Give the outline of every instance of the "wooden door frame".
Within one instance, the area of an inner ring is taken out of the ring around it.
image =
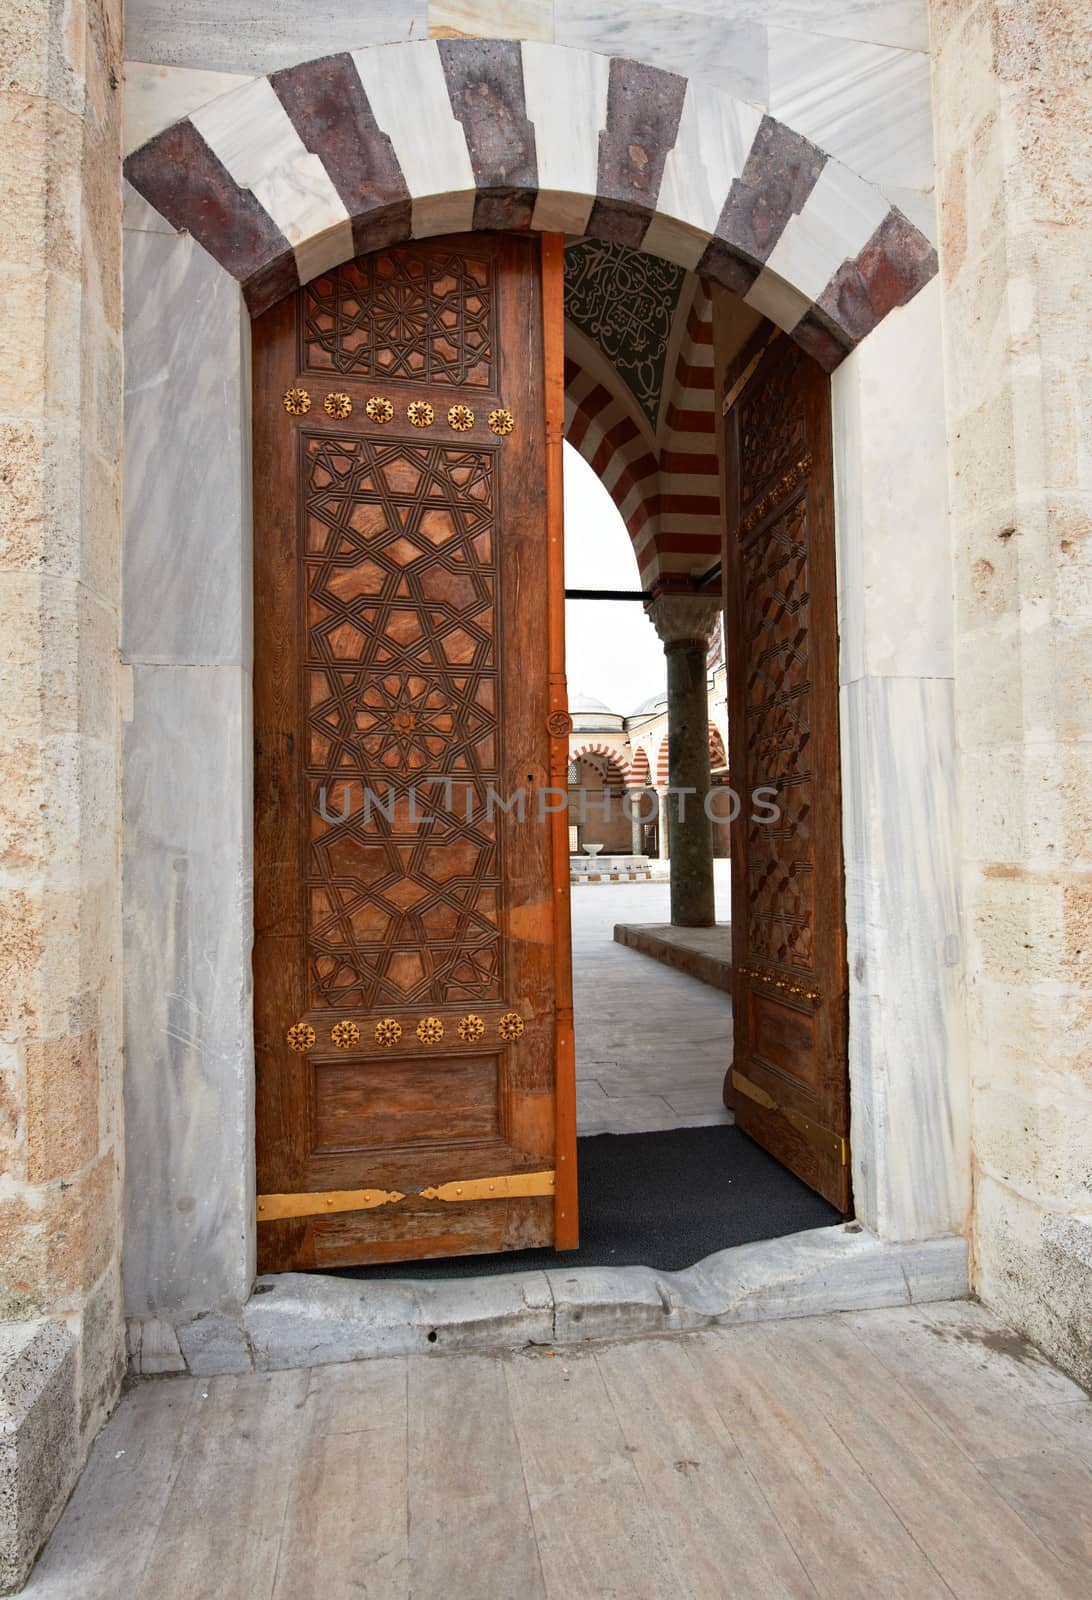
[[[548,543],[548,672],[551,737],[550,754],[550,781],[553,788],[566,789],[572,719],[569,714],[565,656],[564,533],[563,453],[564,443],[564,237],[556,232],[541,235],[543,338],[546,409],[546,506]],[[576,1078],[572,967],[571,894],[567,812],[555,811],[551,814],[555,945],[556,1042],[555,1211],[555,1249],[574,1249],[578,1242],[578,1177],[576,1161]]]

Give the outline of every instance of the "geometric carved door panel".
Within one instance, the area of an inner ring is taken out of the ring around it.
[[[576,1220],[566,838],[540,801],[567,757],[560,616],[563,606],[560,539],[551,540],[550,453],[561,446],[546,411],[561,398],[543,312],[560,328],[560,250],[549,240],[481,235],[392,247],[326,273],[255,322],[255,1026],[258,1081],[258,1260],[265,1271],[576,1243]]]
[[[738,1125],[843,1211],[849,1211],[847,997],[838,720],[837,631],[829,379],[797,346],[781,336],[768,345],[727,415],[727,479],[734,488],[726,533],[725,578],[729,636],[738,641],[729,687],[730,766],[743,804],[732,829],[732,932],[734,979],[734,1053],[728,1085]]]

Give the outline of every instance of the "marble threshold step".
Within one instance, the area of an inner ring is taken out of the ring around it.
[[[262,1276],[241,1312],[213,1312],[176,1326],[157,1318],[132,1319],[128,1326],[130,1369],[142,1376],[184,1371],[198,1376],[310,1366],[413,1353],[511,1349],[529,1345],[562,1346],[586,1341],[964,1298],[969,1295],[967,1241],[950,1235],[900,1245],[882,1240],[852,1222],[728,1248],[675,1273],[641,1266],[566,1268],[558,1255],[540,1270],[444,1281],[405,1279],[368,1282],[310,1273]]]

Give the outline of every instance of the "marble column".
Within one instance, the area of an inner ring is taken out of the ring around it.
[[[659,860],[666,861],[670,860],[670,835],[668,811],[668,790],[663,787],[657,787],[656,792],[658,808],[658,826],[657,835]]]
[[[707,648],[719,615],[721,600],[687,591],[659,595],[646,609],[664,646],[667,665],[669,782],[667,810],[670,869],[671,923],[676,926],[705,927],[715,924],[712,825],[705,806],[711,783],[708,726]]]

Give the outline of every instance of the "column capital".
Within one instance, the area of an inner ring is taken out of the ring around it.
[[[707,596],[689,591],[661,594],[646,604],[645,609],[665,647],[689,643],[708,645],[713,635],[721,608],[720,596]]]

